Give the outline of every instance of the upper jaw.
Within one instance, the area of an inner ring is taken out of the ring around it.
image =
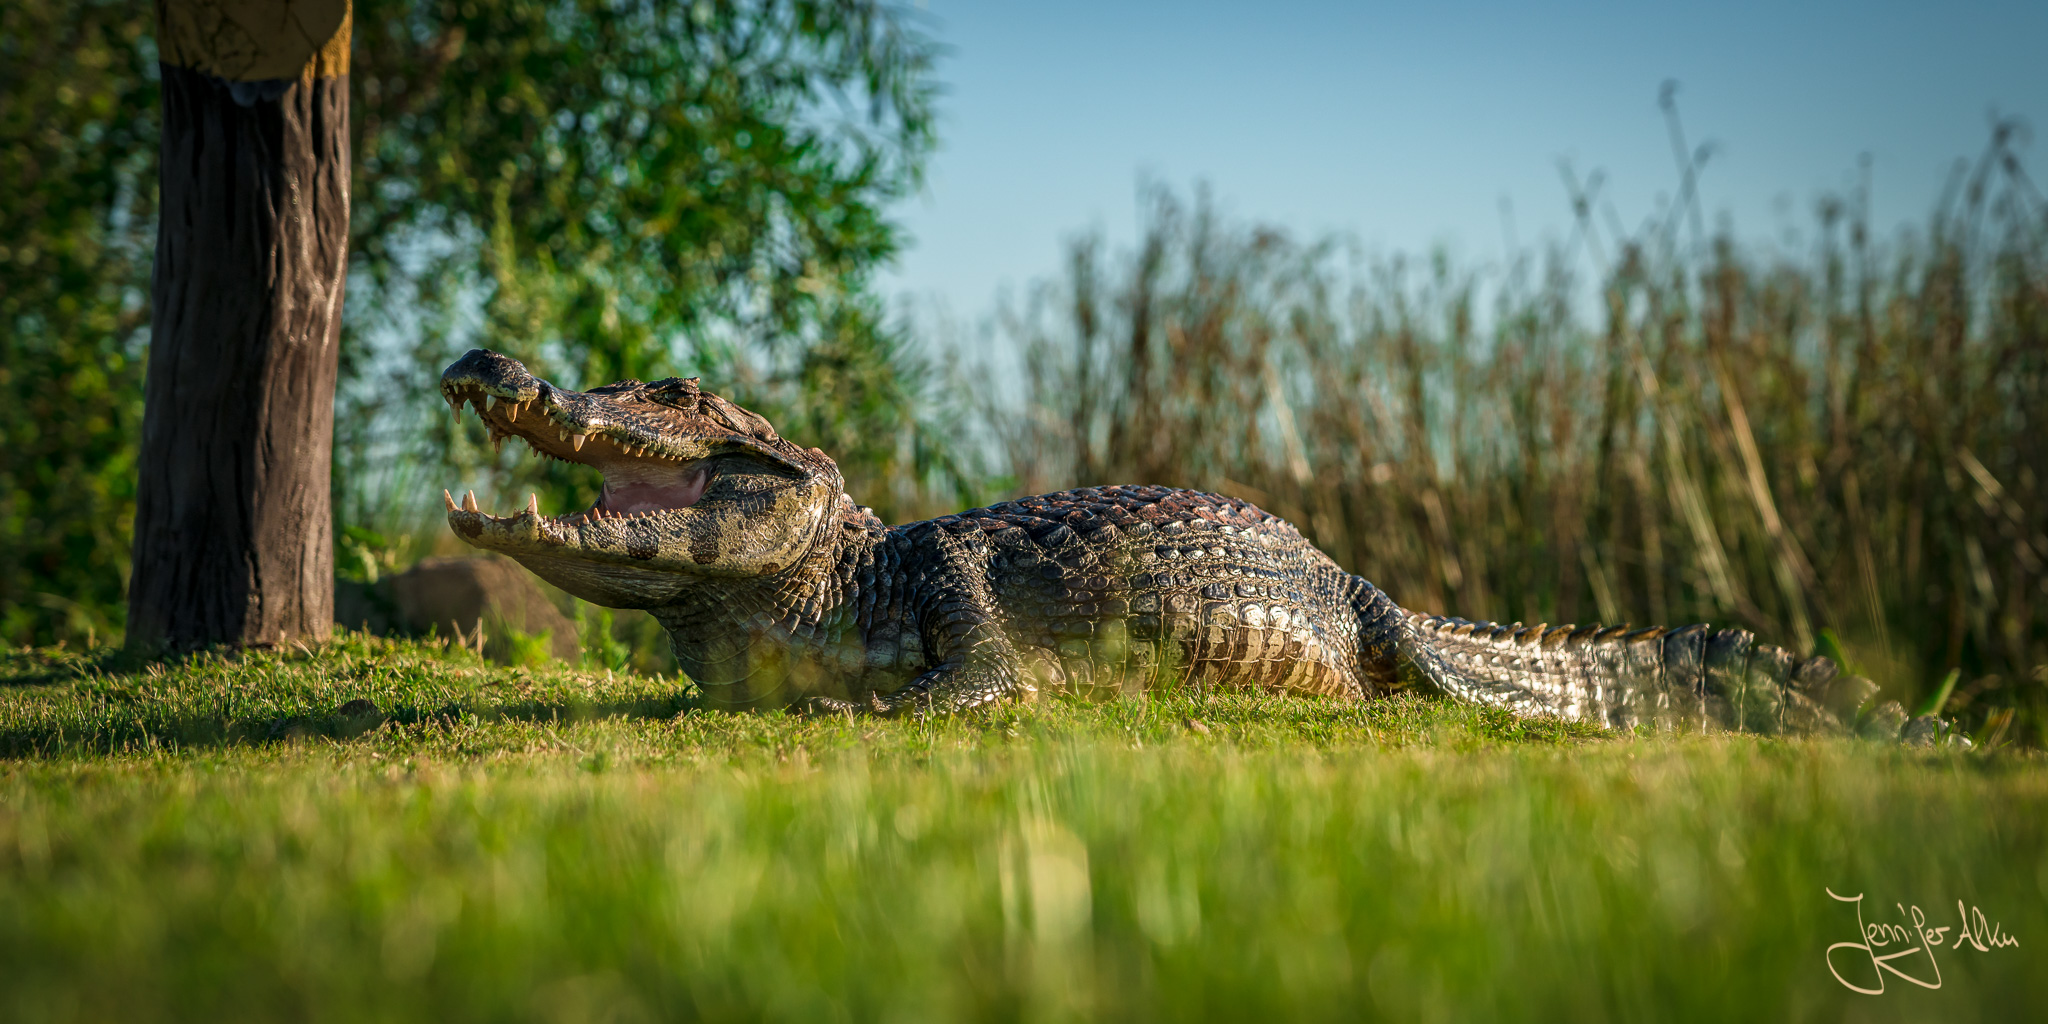
[[[702,496],[716,468],[711,458],[720,453],[746,452],[806,475],[810,469],[799,462],[799,449],[778,437],[765,420],[698,389],[696,379],[673,379],[647,384],[629,380],[583,393],[560,388],[534,376],[518,361],[488,350],[474,349],[443,372],[440,391],[459,417],[468,404],[489,429],[494,446],[511,436],[525,442],[535,455],[596,467],[606,479],[597,504],[587,511],[555,518],[563,520],[649,515],[688,508]],[[473,497],[460,506],[448,495],[450,517],[475,511]],[[539,515],[533,501],[525,514]]]
[[[534,376],[517,360],[477,348],[446,369],[440,381],[441,392],[459,417],[462,406],[469,403],[490,430],[494,444],[512,436],[524,440],[537,454],[594,467],[606,472],[655,460],[679,464],[705,459],[721,449],[741,448],[800,472],[806,470],[793,456],[796,449],[778,437],[766,421],[698,388],[696,379],[670,379],[649,384],[629,380],[583,393],[562,389]]]

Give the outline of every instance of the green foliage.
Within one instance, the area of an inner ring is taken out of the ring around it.
[[[504,662],[513,666],[538,667],[546,666],[554,660],[551,629],[529,634],[499,622],[498,628],[502,635],[505,649]]]
[[[633,656],[633,647],[618,637],[613,610],[578,601],[575,605],[584,667],[608,670],[622,670],[628,668]]]
[[[373,585],[380,577],[404,570],[405,553],[411,546],[409,537],[388,538],[385,534],[360,526],[345,526],[335,532],[335,570],[337,578]]]
[[[1866,675],[1865,669],[1851,657],[1835,630],[1829,627],[1822,627],[1817,632],[1814,654],[1833,659],[1842,673],[1856,675]]]
[[[897,1019],[1664,1020],[2021,1018],[2048,999],[2032,937],[2048,932],[2048,777],[2038,754],[1919,753],[1857,743],[1689,737],[1593,739],[1582,729],[1410,697],[1367,703],[1238,696],[1041,704],[929,722],[704,713],[670,679],[486,666],[467,653],[351,637],[326,647],[121,668],[72,653],[0,654],[0,1016],[12,1021],[108,1020]],[[1829,891],[1866,895],[1866,916],[1891,921],[1896,901],[1946,927],[1963,899],[2022,945],[1941,950],[1942,989],[1927,992],[1894,977],[1882,998],[1853,994],[1829,974],[1827,946],[1855,940],[1855,912]]]
[[[1931,691],[1915,714],[1920,715],[1940,715],[1944,713],[1946,705],[1953,693],[1961,673],[1961,669],[1951,669]]]
[[[437,370],[467,344],[501,347],[582,385],[685,371],[819,434],[863,439],[845,449],[849,473],[893,507],[924,498],[927,481],[959,494],[966,478],[931,400],[931,371],[877,313],[866,275],[899,244],[884,208],[910,188],[931,145],[932,46],[905,13],[873,2],[612,3],[607,0],[366,0],[355,5],[353,257],[336,443],[338,554],[348,573],[365,580],[441,535],[431,501],[454,466],[486,474],[500,491],[546,490],[552,503],[588,502],[589,473],[487,460],[481,445],[432,417]],[[123,619],[155,219],[159,103],[148,5],[21,0],[0,9],[0,246],[0,639],[41,642],[115,633]]]
[[[346,510],[384,522],[400,504],[431,514],[433,488],[413,478],[424,465],[480,481],[479,490],[517,502],[536,489],[551,512],[590,504],[597,476],[574,466],[489,455],[476,425],[449,425],[432,386],[440,368],[471,344],[506,350],[564,386],[587,388],[621,379],[700,374],[709,388],[754,406],[803,444],[860,439],[831,453],[884,500],[966,480],[932,416],[927,367],[882,320],[866,289],[870,270],[893,255],[899,239],[883,208],[912,188],[931,145],[932,45],[904,13],[872,2],[614,3],[604,0],[368,4],[358,9],[357,110],[365,142],[358,153],[355,384],[344,390],[348,442],[338,475]],[[395,460],[414,468],[400,481],[379,475]]]
[[[142,355],[148,320],[146,293],[154,238],[158,97],[151,9],[145,4],[92,0],[83,3],[11,2],[0,6],[0,215],[0,640],[47,642],[118,634],[123,617],[135,479],[134,453],[141,423]]]
[[[484,331],[522,357],[538,357],[552,344],[558,369],[591,382],[658,376],[673,361],[674,334],[721,320],[774,337],[799,334],[816,321],[824,297],[860,288],[866,271],[895,252],[896,236],[881,207],[908,190],[931,143],[932,45],[889,9],[867,2],[616,3],[608,0],[469,0],[463,3],[372,3],[357,10],[358,57],[352,68],[363,139],[355,200],[358,248],[372,277],[458,286],[473,274],[484,284]],[[451,249],[409,267],[413,247],[446,237]]]

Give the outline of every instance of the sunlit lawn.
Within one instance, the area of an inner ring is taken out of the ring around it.
[[[1412,698],[1369,704],[1193,696],[1100,705],[1054,703],[935,722],[740,716],[698,711],[675,680],[494,667],[459,653],[356,637],[316,650],[121,669],[114,658],[17,651],[0,657],[0,1019],[558,1020],[1329,1019],[1551,1020],[2022,1019],[2048,1011],[2048,777],[2037,755],[1916,752],[1859,743],[1700,737],[1609,737]],[[1931,928],[1952,925],[1960,899],[2020,945],[1939,950],[1888,962],[1940,989],[1920,989],[1853,950],[1835,952],[1844,976],[1883,995],[1854,994],[1829,972],[1827,946],[1857,939],[1856,908],[1828,891],[1864,895],[1865,922],[1896,922],[1918,904]]]

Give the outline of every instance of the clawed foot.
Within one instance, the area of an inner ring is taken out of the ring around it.
[[[807,715],[837,715],[851,717],[862,715],[873,715],[879,717],[892,717],[910,710],[926,707],[929,701],[922,703],[915,700],[895,702],[884,701],[880,696],[871,694],[864,703],[823,696],[812,697],[798,704],[794,710]]]
[[[845,700],[821,696],[810,698],[797,706],[799,711],[806,715],[816,716],[825,715],[843,715],[849,717],[862,710],[861,706]]]

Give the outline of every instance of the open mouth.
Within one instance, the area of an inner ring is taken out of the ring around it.
[[[598,468],[604,479],[597,502],[588,510],[541,518],[536,495],[530,495],[527,508],[499,520],[532,516],[568,525],[577,521],[636,517],[689,508],[701,499],[713,475],[712,458],[689,458],[666,449],[662,441],[624,424],[597,422],[586,412],[572,410],[551,398],[568,395],[546,387],[531,398],[495,394],[476,384],[449,383],[442,390],[460,420],[463,405],[470,405],[488,428],[494,448],[501,450],[504,439],[515,438],[527,444],[532,455]],[[444,491],[447,510],[483,515],[473,491],[466,494],[459,507],[452,495]]]

